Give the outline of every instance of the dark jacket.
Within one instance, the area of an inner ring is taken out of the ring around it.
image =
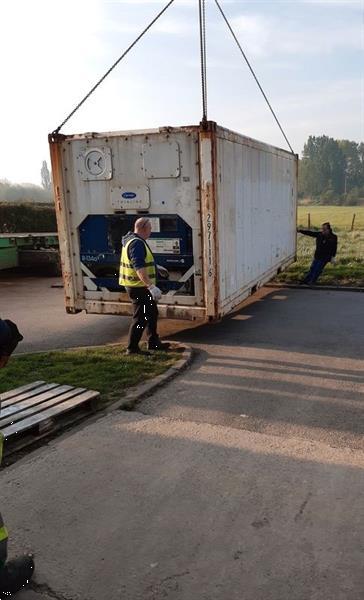
[[[145,267],[146,250],[145,241],[140,237],[136,234],[132,232],[128,232],[122,239],[122,245],[125,246],[130,239],[135,238],[128,247],[128,256],[135,270],[138,270]]]
[[[320,232],[300,229],[297,231],[308,236],[316,238],[316,249],[315,253],[314,258],[318,260],[329,260],[336,255],[337,249],[337,236],[331,232],[327,237]]]
[[[10,320],[6,319],[4,320],[0,319],[0,356],[10,356],[17,346],[19,342],[24,338],[20,333],[15,323]]]

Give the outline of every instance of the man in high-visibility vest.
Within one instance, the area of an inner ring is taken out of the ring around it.
[[[34,570],[34,562],[31,555],[25,555],[9,561],[7,561],[7,548],[8,534],[0,512],[0,598],[7,598],[21,589],[30,581]],[[17,327],[12,321],[0,319],[0,368],[5,367],[12,353],[15,349],[18,343],[24,338],[19,332]],[[0,464],[1,464],[3,445],[3,436],[0,430]],[[1,410],[1,398],[0,400],[0,412]]]
[[[127,354],[149,354],[149,352],[144,352],[138,347],[145,328],[147,329],[148,343],[148,350],[166,350],[170,347],[168,343],[162,343],[157,332],[158,311],[157,303],[162,296],[161,290],[156,286],[157,268],[153,254],[146,240],[150,237],[152,229],[150,220],[146,216],[135,221],[134,232],[129,232],[122,240],[122,247],[120,269],[119,284],[125,288],[133,305],[133,317],[129,332]]]

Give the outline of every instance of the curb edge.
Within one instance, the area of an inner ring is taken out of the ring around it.
[[[122,398],[105,407],[102,411],[104,414],[108,414],[116,410],[132,411],[138,402],[147,397],[153,394],[156,389],[165,385],[189,366],[192,362],[194,355],[193,349],[190,346],[177,342],[170,341],[176,348],[184,348],[182,358],[178,360],[175,364],[162,374],[155,377],[146,382],[129,389],[128,393]]]
[[[303,284],[283,283],[277,282],[275,283],[266,283],[263,287],[280,289],[284,288],[291,289],[304,289],[317,290],[332,291],[353,292],[364,293],[364,287],[337,286],[329,285],[309,285]]]

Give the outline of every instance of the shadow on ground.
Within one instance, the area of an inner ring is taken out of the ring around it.
[[[129,598],[135,600],[189,599],[300,600],[361,600],[364,582],[362,566],[363,514],[362,492],[364,481],[359,461],[350,451],[313,446],[303,441],[290,441],[203,424],[178,422],[132,413],[117,413],[60,441],[51,451],[1,475],[2,498],[15,549],[26,540],[37,553],[37,572],[34,589],[48,589],[53,597],[80,598],[89,600]],[[19,488],[22,492],[14,497],[13,490]]]

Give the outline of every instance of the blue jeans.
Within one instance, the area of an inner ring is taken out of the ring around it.
[[[324,269],[326,265],[329,261],[328,259],[314,259],[312,262],[309,272],[306,275],[303,281],[303,282],[309,284],[315,284]]]

